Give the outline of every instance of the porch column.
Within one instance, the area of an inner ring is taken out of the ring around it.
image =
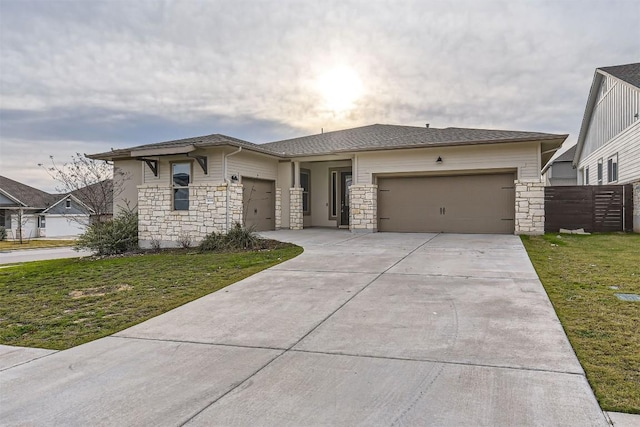
[[[303,214],[302,197],[303,189],[299,187],[290,188],[290,230],[299,230],[303,229]]]
[[[533,181],[531,182],[515,180],[515,234],[536,235],[544,234],[545,213],[544,202],[544,183],[540,181],[538,182]]]

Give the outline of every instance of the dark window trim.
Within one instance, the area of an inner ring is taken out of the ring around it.
[[[340,202],[340,195],[341,191],[340,174],[342,172],[352,172],[353,168],[350,166],[342,166],[344,167],[329,168],[329,173],[328,198],[329,202],[328,207],[328,219],[338,221],[340,214],[340,208],[339,210]],[[333,183],[332,181],[333,173],[336,173],[336,183],[335,194],[333,188]],[[336,215],[332,215],[335,206]]]
[[[608,183],[613,183],[617,182],[619,177],[618,164],[618,153],[616,153],[607,158],[607,179]]]
[[[303,189],[303,201],[306,193],[308,199],[307,204],[307,211],[303,210],[303,215],[306,216],[310,216],[311,214],[311,173],[310,169],[300,168],[300,176],[304,175],[303,174],[307,175],[307,179],[308,187],[306,192],[304,189],[305,188],[301,186]],[[300,177],[300,183],[303,181]],[[303,205],[304,207],[304,202]]]
[[[191,194],[189,190],[190,185],[193,181],[193,160],[176,160],[174,161],[170,161],[170,177],[169,175],[171,190],[171,195],[172,211],[189,211],[191,206],[190,199]],[[178,186],[174,184],[173,177],[173,167],[177,164],[189,164],[189,181],[187,186]],[[187,189],[189,197],[188,201],[188,205],[187,209],[175,209],[175,189]]]
[[[598,185],[602,185],[603,183],[603,158],[599,158],[597,162],[597,181]]]

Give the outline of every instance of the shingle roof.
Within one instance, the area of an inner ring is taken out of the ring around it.
[[[407,126],[375,124],[361,127],[324,133],[262,144],[257,144],[224,135],[216,134],[144,145],[102,153],[89,155],[90,158],[109,159],[132,156],[136,150],[187,146],[192,145],[199,147],[231,145],[280,157],[288,157],[329,154],[339,152],[379,150],[436,146],[466,145],[539,140],[556,140],[568,136],[534,132],[457,128],[448,128],[442,129]]]
[[[376,124],[367,126],[331,132],[263,144],[261,146],[275,153],[285,156],[315,155],[342,152],[437,146],[458,145],[468,145],[490,143],[556,139],[567,136],[533,132],[456,128],[447,128],[443,129],[419,127]]]
[[[87,156],[90,158],[104,158],[108,157],[112,158],[125,157],[129,157],[132,151],[143,149],[178,147],[192,145],[199,147],[218,146],[229,145],[246,148],[255,151],[271,154],[269,151],[256,144],[236,138],[220,134],[213,134],[209,135],[188,138],[141,145],[128,148],[114,150],[107,152],[94,154]]]
[[[58,199],[58,196],[50,194],[27,185],[10,179],[0,175],[0,189],[2,190],[13,198],[19,200],[25,207],[37,209],[44,209],[55,203]]]
[[[604,67],[600,67],[599,69],[609,74],[634,86],[640,88],[640,63],[632,63],[632,64]]]

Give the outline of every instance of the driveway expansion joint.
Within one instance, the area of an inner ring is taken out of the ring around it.
[[[448,365],[464,366],[499,369],[522,371],[540,372],[573,375],[587,378],[583,372],[577,372],[529,367],[519,366],[497,365],[479,363],[448,361],[439,359],[419,358],[391,356],[383,356],[367,354],[361,354],[338,352],[329,352],[299,349],[294,348],[289,351],[310,354],[318,354],[330,356],[340,356],[386,360],[405,361],[423,363],[430,363]]]
[[[134,340],[150,341],[174,343],[185,344],[192,344],[212,346],[229,347],[238,348],[253,349],[257,349],[279,351],[286,351],[288,348],[278,347],[256,346],[226,343],[208,342],[187,340],[169,339],[154,338],[140,337],[120,335],[113,335],[107,338],[129,339]]]

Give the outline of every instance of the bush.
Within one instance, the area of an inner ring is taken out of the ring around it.
[[[224,234],[219,234],[212,232],[205,237],[198,246],[199,252],[215,251],[224,249],[226,246],[226,242]]]
[[[261,239],[255,234],[254,228],[244,228],[237,222],[234,227],[226,234],[227,247],[230,249],[255,249],[258,245]]]
[[[86,232],[81,235],[75,245],[76,249],[88,249],[93,251],[99,255],[111,255],[124,253],[134,250],[138,248],[138,214],[131,211],[123,210],[118,216],[111,220],[106,222],[90,224]]]
[[[6,240],[7,236],[7,232],[5,227],[4,226],[0,226],[0,241],[2,241]]]
[[[217,234],[213,232],[207,235],[199,245],[199,249],[201,252],[223,250],[234,250],[257,249],[261,248],[262,239],[254,233],[253,227],[248,229],[243,227],[237,222],[234,227],[226,234]]]

